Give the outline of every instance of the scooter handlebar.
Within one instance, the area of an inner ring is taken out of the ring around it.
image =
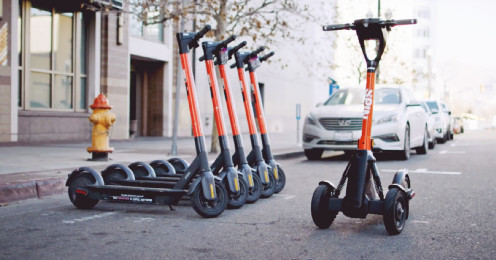
[[[202,28],[199,32],[197,32],[194,38],[194,41],[197,41],[203,37],[211,28],[211,26],[210,25],[206,25],[206,26]]]
[[[352,24],[348,23],[346,24],[341,24],[327,25],[323,26],[323,30],[325,31],[342,30],[350,30],[355,29],[355,26]]]
[[[225,40],[223,41],[222,42],[219,46],[225,47],[230,43],[236,39],[236,35],[233,35],[231,36]]]
[[[269,58],[273,56],[275,54],[273,50],[272,52],[269,53],[260,58],[259,57],[260,62],[264,62],[265,61]]]
[[[402,19],[400,20],[390,20],[386,21],[386,25],[394,26],[399,25],[404,25],[417,24],[417,19]]]
[[[230,49],[229,50],[229,55],[230,57],[240,49],[245,46],[246,46],[247,42],[245,41],[242,42],[236,46]]]
[[[254,56],[257,55],[265,49],[265,46],[262,46],[260,47],[256,50],[250,53],[250,56]]]

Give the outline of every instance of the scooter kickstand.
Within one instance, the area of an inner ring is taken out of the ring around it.
[[[173,206],[172,204],[168,204],[169,207],[171,211],[175,211],[176,210]]]

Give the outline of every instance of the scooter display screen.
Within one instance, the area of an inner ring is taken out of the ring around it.
[[[220,56],[219,54],[221,64],[223,64],[227,63],[229,59],[228,54],[228,48],[222,48],[220,52]]]
[[[252,69],[257,69],[260,65],[260,59],[259,61],[258,56],[256,56],[251,58],[250,58],[248,62]]]

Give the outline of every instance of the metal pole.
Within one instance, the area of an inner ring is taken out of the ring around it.
[[[174,114],[173,131],[173,137],[171,151],[171,155],[175,156],[176,154],[177,156],[177,141],[178,135],[177,137],[178,125],[178,119],[179,103],[180,99],[181,79],[182,69],[180,68],[181,64],[180,56],[178,53],[177,59],[177,63],[176,84],[175,106]],[[179,32],[183,32],[184,30],[185,24],[185,20],[182,16],[181,19],[179,31]],[[182,3],[183,8],[186,4],[188,0],[183,0]]]

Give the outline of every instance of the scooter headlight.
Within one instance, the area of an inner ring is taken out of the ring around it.
[[[396,113],[390,115],[384,116],[380,118],[376,121],[375,120],[375,124],[380,124],[392,122],[397,122],[399,119],[399,115]]]

